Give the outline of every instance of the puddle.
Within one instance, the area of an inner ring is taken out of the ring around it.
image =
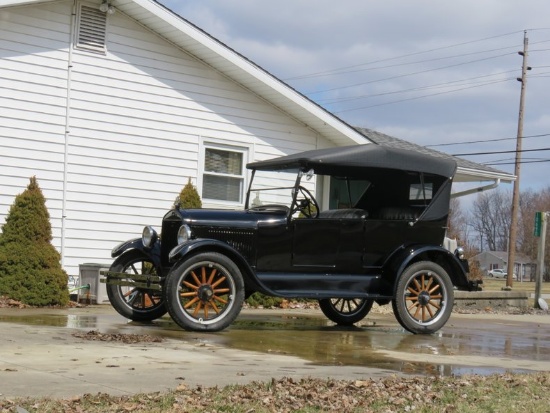
[[[18,316],[13,312],[0,314],[0,322],[96,330],[106,333],[147,334],[173,339],[270,354],[295,356],[309,361],[312,365],[359,366],[379,368],[403,373],[442,376],[473,374],[485,375],[510,371],[515,372],[528,371],[518,368],[506,368],[506,364],[495,364],[500,367],[482,366],[470,366],[452,361],[455,357],[466,356],[550,362],[550,332],[547,325],[540,326],[534,323],[489,324],[480,322],[478,327],[472,325],[472,321],[455,322],[434,335],[414,335],[406,332],[398,326],[392,316],[375,316],[375,321],[366,320],[363,325],[351,327],[338,327],[323,317],[315,315],[299,316],[272,313],[266,314],[243,314],[225,331],[218,333],[196,333],[183,331],[167,316],[148,324],[131,322],[112,312],[101,314],[59,314],[55,313],[39,314],[33,311],[26,311]],[[395,354],[407,355],[400,359]],[[386,351],[395,356],[386,356]]]

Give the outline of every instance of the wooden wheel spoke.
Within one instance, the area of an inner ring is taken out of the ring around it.
[[[426,307],[426,309],[428,312],[430,316],[430,318],[433,318],[434,317],[434,313],[433,313],[431,308],[428,304]]]
[[[212,284],[212,283],[217,272],[217,270],[218,269],[214,268],[211,273],[209,279],[208,278],[207,284]]]
[[[439,294],[440,295],[430,296],[431,301],[432,300],[435,300],[433,299],[437,300],[437,299],[441,300],[443,297],[443,295]]]
[[[198,297],[196,297],[194,298],[184,305],[184,308],[187,309],[193,305],[197,302],[200,301]]]
[[[193,291],[194,292],[186,292],[180,293],[180,297],[196,297],[197,295],[197,293]]]
[[[204,267],[201,267],[201,276],[202,284],[206,284],[207,279],[206,278],[206,267],[202,266]]]
[[[415,302],[411,304],[407,309],[410,313],[413,308],[418,306],[419,305],[418,302]]]
[[[422,310],[423,306],[422,306],[418,304],[417,303],[417,308],[413,317],[417,319],[418,319],[418,315]]]
[[[434,306],[437,310],[441,309],[441,307],[438,303],[434,302],[431,299],[428,304],[432,306],[433,308]]]
[[[123,294],[123,297],[127,297],[134,293],[136,290],[137,289],[133,288],[127,292]]]
[[[198,305],[196,306],[194,311],[193,314],[194,317],[198,317],[197,316],[199,312],[202,307],[202,303],[199,299],[198,301]]]
[[[419,290],[415,290],[413,289],[409,286],[407,289],[410,293],[414,295],[415,297],[419,295],[420,291]]]
[[[211,302],[213,302],[215,300],[223,304],[227,304],[228,302],[228,301],[218,296],[213,296]]]
[[[199,279],[195,273],[194,271],[190,271],[191,275],[193,278],[197,286],[199,286],[201,283]]]
[[[430,294],[430,295],[434,292],[438,290],[440,287],[440,285],[438,284],[436,285],[432,288],[432,289],[428,291]]]
[[[210,285],[213,289],[217,287],[220,284],[226,280],[226,277],[224,276],[222,277],[214,283]]]
[[[212,291],[216,294],[221,294],[230,292],[230,289],[228,288],[224,288],[220,289],[215,289]]]
[[[406,301],[416,301],[418,300],[418,296],[416,295],[414,296],[407,296],[406,299],[405,297]]]
[[[196,285],[194,285],[186,281],[183,281],[183,284],[187,287],[194,290],[198,290],[199,287]]]
[[[210,306],[209,303],[205,303],[203,309],[204,307],[204,318],[207,319],[208,317],[208,310]]]
[[[431,288],[430,287],[434,281],[434,278],[432,277],[430,277],[425,287],[425,291],[426,289],[427,291]]]
[[[214,301],[215,300],[211,300],[211,302],[209,303],[212,308],[216,313],[217,314],[221,313],[220,312],[220,309],[219,309]]]
[[[422,285],[418,282],[417,278],[414,278],[413,281],[417,288],[416,290],[417,292],[421,292],[422,290]]]
[[[426,319],[426,306],[421,306],[422,310],[422,321],[425,321]]]

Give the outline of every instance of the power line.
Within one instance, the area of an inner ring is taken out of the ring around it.
[[[512,153],[518,153],[531,152],[542,151],[546,151],[550,150],[550,148],[540,148],[536,149],[525,149],[517,151],[518,150],[502,151],[481,152],[473,153],[466,153],[452,154],[452,156],[468,156],[489,155],[497,154]]]
[[[332,72],[356,68],[362,66],[395,60],[402,59],[408,57],[415,56],[441,50],[449,49],[455,47],[471,44],[506,36],[514,35],[523,31],[516,31],[507,33],[465,42],[440,47],[426,50],[393,57],[389,58],[381,59],[371,62],[344,67],[330,70],[322,72],[318,72],[310,74],[296,76],[294,77],[288,78],[285,80],[290,80],[299,79],[305,76],[314,76],[333,73]],[[533,29],[536,30],[544,30],[542,29]]]
[[[488,82],[481,85],[477,85],[459,88],[454,90],[435,93],[403,99],[393,101],[354,108],[341,110],[339,111],[334,111],[335,114],[339,114],[341,113],[359,110],[382,106],[409,101],[421,99],[428,97],[436,96],[446,94],[452,93],[464,90],[476,88],[493,84],[497,83],[501,83],[505,81],[509,81],[510,79],[506,80],[503,80]]]
[[[327,89],[317,91],[305,92],[306,95],[312,95],[329,92],[331,91],[340,90],[363,85],[370,84],[412,76],[446,69],[484,61],[491,60],[496,58],[515,54],[515,52],[511,52],[509,53],[503,54],[465,62],[458,63],[441,67],[423,70],[404,74],[396,75],[384,78],[343,86]]]
[[[509,161],[511,162],[497,162],[483,163],[483,165],[491,166],[506,165],[513,165],[516,163],[513,161]],[[550,159],[544,159],[542,160],[521,161],[520,163],[522,164],[539,163],[550,162]]]
[[[433,85],[429,85],[395,91],[376,93],[378,94],[361,95],[338,98],[317,99],[317,103],[327,104],[338,103],[354,100],[397,94],[415,91],[425,90],[456,86],[460,86],[460,83],[483,78],[496,76],[517,71],[516,69],[485,75],[456,80]],[[476,85],[481,86],[488,84],[515,79],[515,78],[509,78],[492,81],[482,81],[470,83],[464,83],[464,86],[474,86]]]
[[[471,144],[482,143],[502,141],[511,140],[517,140],[517,136],[512,138],[501,138],[482,140],[470,141],[450,143],[446,143],[429,145],[424,145],[427,147],[436,147],[447,146],[467,144]],[[524,139],[527,138],[535,138],[539,137],[550,136],[550,132],[545,134],[532,135],[526,136],[525,136],[520,137]]]

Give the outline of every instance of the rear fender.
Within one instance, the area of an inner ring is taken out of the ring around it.
[[[384,265],[383,278],[393,286],[395,285],[397,280],[409,265],[419,261],[431,261],[443,267],[450,277],[454,286],[460,289],[470,289],[467,274],[459,260],[455,255],[443,247],[433,246],[410,246],[408,247],[402,247],[393,254]]]

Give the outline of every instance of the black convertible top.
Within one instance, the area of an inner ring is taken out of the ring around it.
[[[457,166],[454,160],[441,158],[417,152],[394,148],[384,147],[374,144],[347,146],[307,151],[277,158],[247,164],[247,169],[268,171],[283,170],[306,170],[313,169],[316,174],[338,176],[354,175],[359,173],[366,168],[380,168],[429,173],[451,178],[454,176]]]

